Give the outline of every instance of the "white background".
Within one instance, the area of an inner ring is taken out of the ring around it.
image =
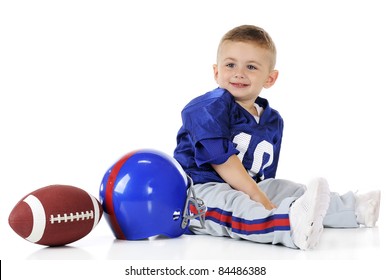
[[[326,176],[333,191],[366,191],[380,188],[383,195],[382,208],[387,204],[389,144],[388,122],[390,115],[388,108],[390,49],[388,30],[390,24],[386,2],[377,0],[363,1],[305,1],[221,0],[175,1],[79,1],[0,1],[0,175],[0,259],[5,260],[10,256],[27,259],[22,245],[30,245],[12,232],[8,225],[7,219],[12,207],[26,194],[42,186],[58,183],[79,186],[98,197],[100,181],[108,168],[125,153],[140,148],[153,148],[171,154],[175,146],[175,137],[180,124],[180,111],[189,100],[216,87],[212,72],[217,46],[222,35],[231,28],[243,24],[254,24],[265,28],[273,37],[278,49],[277,69],[281,72],[276,86],[261,93],[285,119],[284,140],[277,177],[303,182],[314,176]],[[105,226],[100,232],[107,234]]]

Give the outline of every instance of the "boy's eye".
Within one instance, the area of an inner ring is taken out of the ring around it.
[[[257,68],[256,67],[252,65],[249,65],[246,67],[250,70],[256,70]]]
[[[226,67],[231,68],[235,67],[234,66],[234,63],[228,63],[226,66]]]

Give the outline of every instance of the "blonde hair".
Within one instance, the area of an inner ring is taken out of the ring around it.
[[[246,42],[256,44],[256,45],[269,51],[271,55],[271,68],[274,69],[276,62],[276,53],[277,55],[276,47],[271,37],[264,29],[257,26],[251,25],[242,25],[232,29],[225,34],[222,38],[219,44],[217,58],[220,51],[221,46],[225,41],[240,42]]]

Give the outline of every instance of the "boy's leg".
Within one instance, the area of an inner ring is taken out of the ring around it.
[[[260,182],[258,185],[264,191],[268,197],[275,205],[279,205],[285,198],[289,197],[293,197],[297,198],[303,195],[306,190],[306,186],[302,184],[296,183],[292,181],[281,179],[274,179],[270,178]]]
[[[356,219],[355,210],[355,197],[353,193],[349,192],[341,196],[337,193],[333,192],[332,191],[330,199],[330,204],[328,210],[323,222],[325,227],[340,228],[355,228],[359,226]]]
[[[203,200],[207,207],[205,226],[203,229],[196,228],[200,223],[196,220],[191,221],[191,225],[195,226],[190,229],[197,234],[208,234],[216,236],[229,236],[233,238],[240,238],[261,243],[270,243],[275,244],[280,243],[288,247],[297,248],[291,239],[289,213],[291,203],[297,198],[291,197],[287,197],[281,200],[277,208],[270,211],[264,208],[263,205],[252,200],[245,193],[232,189],[228,184],[220,183],[209,183],[205,184],[198,184],[194,186],[197,197]]]
[[[377,221],[379,216],[380,200],[381,194],[379,190],[361,194],[356,194],[352,192],[347,192],[344,196],[334,192],[330,193],[330,201],[328,210],[323,220],[323,225],[326,227],[339,228],[355,228],[361,225],[368,227],[374,227]],[[282,200],[287,197],[301,197],[307,189],[305,185],[282,179],[268,179],[259,183],[259,187],[263,190],[275,205],[279,205]]]
[[[330,206],[324,220],[324,226],[335,228],[354,228],[359,227],[360,224],[369,227],[374,227],[378,219],[380,204],[380,191],[373,191],[362,194],[356,194],[350,191],[345,194],[340,196],[338,193],[331,193],[331,197]]]
[[[297,247],[304,250],[313,248],[318,244],[323,228],[323,220],[329,206],[330,194],[328,183],[324,178],[317,178],[309,182],[307,186],[286,180],[274,179],[269,179],[264,181],[259,184],[259,187],[264,191],[274,204],[279,205],[280,201],[287,197],[298,197],[293,203],[290,209],[289,215],[292,240]]]

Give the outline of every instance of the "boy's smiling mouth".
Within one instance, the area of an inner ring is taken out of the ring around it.
[[[238,88],[244,88],[248,86],[248,84],[238,83],[230,83],[233,87]]]

